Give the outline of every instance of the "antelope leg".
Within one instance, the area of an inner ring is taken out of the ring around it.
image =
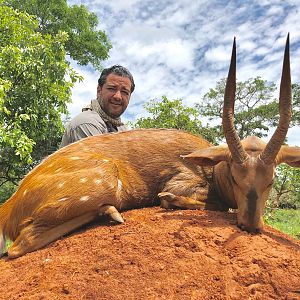
[[[12,246],[8,250],[8,254],[9,258],[15,258],[36,250],[39,249],[56,240],[60,237],[68,233],[81,226],[90,222],[95,219],[95,213],[90,212],[72,219],[57,226],[54,226],[50,228],[45,226],[40,226],[37,222],[33,222],[24,228],[22,230],[20,234],[14,242]]]
[[[229,207],[225,204],[222,203],[218,201],[212,201],[214,200],[204,198],[203,201],[194,199],[189,197],[175,195],[171,193],[167,192],[162,192],[158,194],[158,196],[161,201],[161,207],[168,209],[176,208],[187,209],[211,210],[218,211],[228,211]]]
[[[192,209],[205,209],[205,207],[206,203],[187,197],[182,196],[178,196],[168,192],[162,192],[158,194],[158,196],[161,201],[161,207],[166,208],[173,208]]]

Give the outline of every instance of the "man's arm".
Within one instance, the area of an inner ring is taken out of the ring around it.
[[[74,128],[67,128],[62,138],[62,141],[60,147],[63,147],[69,144],[77,141],[90,136],[99,135],[105,133],[107,133],[107,128],[103,125],[99,123],[97,125],[95,124],[89,123],[85,123],[79,125]]]

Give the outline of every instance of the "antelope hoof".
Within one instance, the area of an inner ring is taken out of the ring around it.
[[[165,200],[170,202],[174,201],[173,200],[176,196],[174,194],[167,192],[162,192],[158,194],[158,196],[161,200]]]
[[[122,223],[124,223],[124,220],[121,215],[115,207],[111,205],[104,205],[99,208],[99,215],[108,215],[114,220],[117,222]]]
[[[26,244],[25,248],[21,247],[23,246],[22,243],[23,245],[22,241],[20,246],[20,244],[14,245],[14,244],[8,249],[7,254],[8,258],[11,259],[17,258],[21,256],[30,251]]]
[[[174,205],[172,205],[173,200],[174,202],[175,196],[175,195],[171,193],[167,192],[162,192],[158,194],[159,199],[160,197],[161,202],[160,207],[167,209],[175,208],[174,207]]]

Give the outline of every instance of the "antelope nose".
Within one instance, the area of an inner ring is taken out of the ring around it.
[[[248,225],[246,225],[242,223],[240,224],[238,224],[238,226],[241,230],[246,231],[250,233],[252,233],[257,234],[261,232],[261,228],[257,226],[246,224]]]

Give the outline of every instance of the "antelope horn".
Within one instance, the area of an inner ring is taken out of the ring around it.
[[[236,85],[236,42],[234,37],[232,53],[230,66],[226,84],[225,91],[224,99],[223,114],[222,121],[224,134],[233,160],[237,163],[243,163],[247,158],[247,154],[244,150],[242,146],[241,142],[236,132],[234,125],[234,108]]]
[[[289,34],[288,34],[286,42],[282,73],[280,88],[279,103],[279,111],[280,115],[279,122],[277,128],[263,151],[260,156],[261,160],[266,164],[270,164],[275,161],[277,155],[285,139],[286,135],[288,131],[289,125],[291,118],[291,106],[292,96],[291,81],[290,68],[289,45]]]

